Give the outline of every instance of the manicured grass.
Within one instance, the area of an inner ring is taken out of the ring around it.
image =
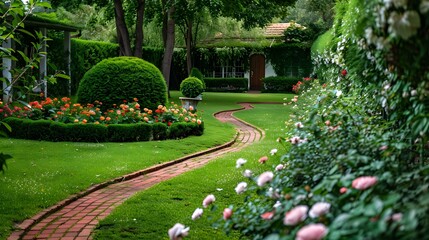
[[[167,232],[174,224],[178,222],[190,227],[190,235],[185,239],[239,239],[240,235],[236,232],[228,236],[224,234],[222,230],[216,230],[210,226],[215,222],[222,224],[222,210],[232,204],[236,204],[243,201],[243,195],[237,195],[234,189],[239,182],[244,181],[251,183],[242,176],[243,169],[251,169],[255,176],[268,169],[272,170],[279,162],[280,157],[285,151],[275,140],[284,134],[284,121],[288,118],[289,108],[282,105],[271,105],[255,104],[255,109],[235,113],[236,116],[264,130],[267,135],[263,141],[255,143],[239,152],[229,154],[211,162],[202,168],[186,173],[168,181],[159,184],[145,191],[139,193],[114,210],[112,214],[102,221],[99,225],[95,235],[95,239],[168,239]],[[204,213],[202,218],[192,221],[191,216],[196,207],[202,208],[202,200],[209,194],[214,194],[216,198],[216,209],[204,209]],[[240,169],[235,169],[235,163],[238,158],[244,158],[249,161]],[[268,162],[263,165],[258,162],[259,158],[264,155],[269,156]],[[278,148],[279,152],[275,156],[270,156],[269,151],[274,148]]]
[[[152,142],[122,143],[83,143],[61,142],[57,143],[25,140],[0,138],[0,146],[1,152],[10,154],[14,157],[7,161],[7,167],[6,173],[0,175],[0,239],[6,239],[13,229],[13,225],[62,200],[70,195],[81,191],[92,185],[163,162],[169,161],[185,155],[222,144],[232,139],[235,133],[234,128],[230,125],[219,122],[213,117],[213,113],[221,110],[237,108],[236,101],[282,101],[284,94],[243,94],[221,93],[204,93],[204,100],[199,106],[199,111],[203,113],[206,128],[203,136],[183,139]],[[180,92],[172,92],[171,101],[179,103]]]

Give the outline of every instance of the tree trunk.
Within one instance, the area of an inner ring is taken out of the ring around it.
[[[170,97],[169,84],[170,86],[170,75],[172,60],[173,55],[174,51],[175,37],[175,20],[173,19],[173,15],[175,10],[172,6],[168,11],[168,21],[166,35],[166,40],[164,54],[162,65],[162,72],[166,82],[167,86],[168,93],[168,97]]]
[[[192,66],[192,55],[191,57],[192,51],[192,39],[193,41],[192,34],[192,21],[187,21],[186,38],[186,47],[187,69],[188,75],[190,74]]]
[[[123,8],[121,0],[114,0],[115,10],[115,20],[116,24],[118,41],[120,48],[120,55],[128,56],[132,56],[129,33],[125,22],[125,17]]]
[[[168,10],[166,10],[167,6],[166,5],[166,0],[162,0],[163,17],[162,26],[162,33],[163,45],[165,49],[166,47],[167,37],[167,33],[168,15]]]
[[[141,58],[142,58],[143,52],[142,54],[143,40],[144,36],[143,31],[144,13],[145,7],[145,0],[138,0],[137,4],[137,8],[136,27],[136,34],[135,47],[134,56]]]

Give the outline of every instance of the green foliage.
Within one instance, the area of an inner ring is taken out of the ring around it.
[[[292,93],[292,91],[293,85],[297,84],[300,79],[301,78],[295,77],[274,76],[270,77],[268,77],[263,79],[263,89],[260,91],[265,92],[279,93],[281,92],[288,93]]]
[[[290,23],[292,24],[284,31],[284,41],[287,43],[303,43],[311,41],[315,38],[316,33],[314,33],[312,29],[301,26],[294,23]]]
[[[194,123],[175,123],[170,126],[168,133],[168,138],[173,139],[185,138],[191,135],[199,136],[202,135],[204,127],[202,124],[198,125]]]
[[[211,92],[243,92],[248,90],[248,79],[246,78],[204,78],[204,82],[206,83],[206,87],[207,87],[206,91]]]
[[[296,43],[294,44],[285,44],[275,45],[269,48],[265,48],[266,57],[273,67],[277,75],[283,76],[307,77],[312,71],[310,44]]]
[[[203,84],[201,80],[195,77],[188,77],[181,82],[180,86],[180,90],[182,94],[186,97],[190,98],[194,98],[200,95],[204,91]]]
[[[108,128],[109,141],[116,142],[121,142],[144,141],[149,141],[152,136],[152,124],[142,123],[138,123],[140,124],[117,124],[109,125]]]
[[[84,103],[91,103],[98,101],[103,103],[104,108],[109,108],[115,104],[119,105],[125,100],[131,102],[136,98],[140,99],[140,104],[150,109],[156,109],[158,105],[164,105],[167,101],[167,93],[165,81],[160,71],[152,64],[141,59],[130,57],[119,57],[104,60],[89,70],[84,76],[79,86],[78,95],[78,101]]]
[[[191,77],[195,77],[201,80],[203,84],[203,89],[207,88],[206,87],[204,80],[204,76],[198,68],[193,67],[191,70],[190,74],[189,76]]]
[[[152,134],[153,140],[164,140],[168,138],[168,128],[165,124],[161,123],[154,123],[152,126]]]
[[[119,46],[115,44],[105,42],[93,41],[77,39],[72,39],[71,43],[71,47],[73,50],[71,53],[71,59],[72,63],[71,67],[72,77],[72,94],[75,94],[77,92],[79,84],[85,73],[98,63],[105,59],[114,57],[118,56]]]
[[[315,54],[321,54],[325,51],[328,51],[331,47],[330,43],[331,43],[333,37],[332,32],[332,30],[328,30],[323,34],[318,37],[313,43],[311,50],[312,55]]]

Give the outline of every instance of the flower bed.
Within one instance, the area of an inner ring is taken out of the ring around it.
[[[102,103],[97,101],[93,104],[88,104],[84,106],[78,103],[75,104],[71,103],[70,98],[64,97],[60,99],[54,98],[55,99],[47,98],[42,101],[34,101],[21,107],[17,106],[11,107],[0,102],[0,120],[9,124],[13,130],[9,135],[15,138],[56,141],[71,141],[96,142],[115,141],[113,142],[160,140],[172,138],[182,138],[191,135],[202,135],[204,129],[204,125],[201,119],[196,112],[192,109],[188,111],[173,103],[169,108],[161,105],[154,111],[140,106],[137,99],[130,103],[126,102],[118,106],[115,105],[110,109],[104,112],[100,110]]]

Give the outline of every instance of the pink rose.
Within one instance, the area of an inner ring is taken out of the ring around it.
[[[262,214],[261,213],[261,218],[265,220],[269,220],[273,218],[275,212],[273,211],[269,212],[266,212]]]
[[[309,216],[312,218],[316,218],[322,215],[324,215],[329,212],[330,206],[332,206],[328,203],[324,202],[319,202],[315,204],[314,204],[310,210],[309,212]]]
[[[369,176],[361,176],[363,177],[359,177],[352,181],[352,187],[359,190],[364,190],[369,188],[375,184],[377,183],[377,177]]]
[[[233,213],[232,209],[228,208],[225,208],[223,212],[223,219],[225,220],[230,219]]]
[[[244,192],[245,190],[246,192],[247,187],[247,183],[245,182],[241,182],[236,186],[235,191],[238,193],[236,194],[240,194]]]
[[[308,207],[304,205],[299,205],[287,212],[286,212],[283,223],[288,226],[292,226],[296,225],[307,218],[307,215]]]
[[[328,229],[322,224],[310,224],[303,227],[298,231],[296,236],[296,240],[319,240],[326,236],[327,232],[328,234]]]
[[[215,196],[212,194],[208,195],[203,201],[203,207],[205,208],[209,205],[215,201]]]
[[[276,171],[280,171],[284,169],[284,165],[282,164],[278,164],[280,165],[277,165],[275,169]]]
[[[348,189],[345,187],[341,187],[339,191],[342,195],[343,194],[346,193]]]
[[[268,157],[266,156],[261,157],[258,161],[260,162],[258,163],[264,164],[268,159]]]
[[[272,172],[268,171],[269,172],[265,172],[260,175],[257,180],[257,185],[261,187],[265,185],[265,184],[269,182],[273,179],[274,175]]]
[[[180,240],[184,237],[188,235],[189,227],[185,228],[185,226],[179,223],[176,223],[173,227],[168,230],[168,233],[170,240]]]
[[[192,215],[192,220],[195,220],[201,217],[203,213],[203,209],[199,208],[197,208]]]

